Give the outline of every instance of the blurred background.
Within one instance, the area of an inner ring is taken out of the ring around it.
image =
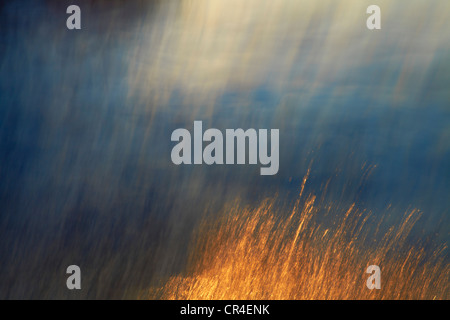
[[[407,209],[418,208],[423,214],[410,236],[411,240],[448,244],[450,203],[450,53],[450,2],[437,0],[359,1],[256,0],[104,1],[9,0],[0,2],[0,298],[135,298],[140,290],[156,285],[183,270],[192,233],[205,215],[213,215],[238,198],[249,206],[275,194],[285,202],[294,201],[307,170],[311,169],[306,189],[311,193],[325,190],[329,203],[353,204],[382,216],[390,207],[392,225]],[[203,128],[280,128],[280,169],[276,176],[260,176],[258,166],[175,166],[170,159],[172,131],[180,127],[192,130],[194,120],[203,120]],[[82,291],[66,290],[66,268],[73,263],[82,268]],[[370,32],[366,27],[366,9],[371,3],[381,6],[382,30]],[[80,5],[82,30],[66,29],[66,8],[72,4]]]

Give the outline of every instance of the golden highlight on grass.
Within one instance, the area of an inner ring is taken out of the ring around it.
[[[327,216],[334,216],[334,221],[326,228],[314,219],[319,207],[316,196],[311,194],[303,196],[305,177],[300,194],[290,214],[282,217],[274,209],[274,199],[269,199],[256,208],[243,208],[238,204],[234,204],[227,213],[217,219],[205,220],[196,234],[186,271],[182,274],[171,278],[159,288],[153,288],[142,294],[140,298],[159,299],[448,299],[450,269],[445,260],[445,245],[431,250],[418,244],[410,244],[406,238],[421,214],[416,210],[408,211],[399,225],[391,227],[380,236],[381,222],[366,224],[371,214],[356,209],[354,204],[342,212],[333,213],[332,205],[326,208]],[[368,266],[373,264],[381,267],[381,290],[369,290],[366,286],[366,281],[370,275],[365,273]],[[367,238],[369,234],[378,236],[378,241]]]

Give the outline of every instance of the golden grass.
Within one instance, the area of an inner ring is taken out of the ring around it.
[[[406,238],[421,215],[416,209],[405,214],[401,223],[391,227],[380,236],[380,223],[366,223],[371,215],[365,211],[359,211],[354,204],[339,214],[335,214],[332,226],[327,228],[314,219],[320,205],[315,195],[303,195],[306,176],[299,196],[289,216],[281,217],[274,209],[274,199],[265,200],[258,208],[242,207],[237,203],[217,219],[205,219],[195,235],[186,271],[180,275],[172,277],[162,286],[141,294],[141,298],[158,299],[449,299],[449,266],[445,259],[446,246],[440,246],[430,250],[419,244],[411,244]],[[369,275],[364,272],[372,263],[381,267],[381,290],[370,290],[365,286]],[[368,238],[368,234],[377,235],[378,242]],[[330,206],[326,208],[330,217],[334,209]]]

